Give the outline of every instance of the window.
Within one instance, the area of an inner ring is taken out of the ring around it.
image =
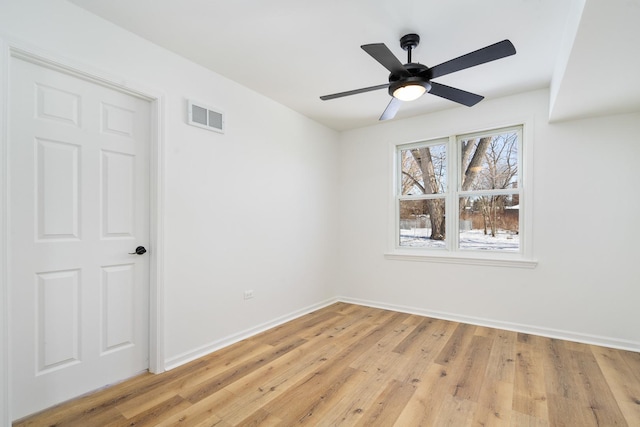
[[[507,257],[523,257],[523,213],[520,208],[523,201],[522,168],[522,125],[479,133],[453,136],[446,138],[396,146],[395,215],[394,237],[396,250],[408,253],[427,255],[449,255],[486,258]]]

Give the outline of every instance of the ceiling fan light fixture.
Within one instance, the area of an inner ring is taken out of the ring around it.
[[[428,81],[412,78],[409,80],[400,81],[390,85],[389,90],[390,95],[402,101],[412,101],[419,98],[431,89],[431,85]]]
[[[398,99],[404,101],[412,101],[417,99],[423,95],[426,91],[426,88],[420,85],[414,84],[409,84],[411,85],[402,86],[398,88],[393,92],[393,96]]]

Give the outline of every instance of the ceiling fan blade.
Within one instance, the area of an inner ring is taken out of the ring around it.
[[[434,82],[430,82],[431,86],[429,93],[441,97],[464,105],[470,107],[481,101],[485,97],[462,90]]]
[[[347,96],[363,93],[376,90],[388,88],[389,83],[378,85],[354,90],[337,93],[328,95],[320,96],[320,100],[329,100]]]
[[[431,68],[431,79],[435,78],[458,71],[512,55],[516,53],[515,47],[508,39],[502,41],[456,58],[435,66]]]
[[[391,100],[385,110],[382,114],[379,119],[380,121],[387,120],[394,118],[402,103],[403,102],[398,99],[392,96]]]
[[[411,75],[404,66],[388,48],[385,44],[381,43],[371,44],[363,45],[360,47],[393,74],[408,77]]]

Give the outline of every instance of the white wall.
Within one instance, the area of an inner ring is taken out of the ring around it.
[[[62,0],[1,0],[0,34],[6,41],[61,58],[70,64],[111,76],[118,82],[164,94],[165,118],[165,239],[164,292],[165,357],[169,365],[178,363],[211,348],[224,339],[323,302],[337,293],[333,287],[336,260],[333,251],[337,237],[336,201],[337,175],[331,173],[337,160],[337,133],[277,103],[137,37]],[[227,133],[222,135],[185,125],[186,101],[190,96],[226,111]],[[254,289],[255,299],[244,301],[243,290]]]
[[[549,91],[543,90],[495,100],[485,100],[472,109],[457,108],[437,113],[346,132],[341,136],[340,201],[340,239],[339,288],[341,295],[352,300],[503,327],[530,331],[640,350],[640,330],[637,317],[640,285],[637,273],[640,232],[637,162],[640,157],[640,113],[549,125],[548,120]],[[390,144],[413,141],[521,122],[533,123],[533,139],[524,142],[533,145],[533,233],[534,257],[540,262],[535,269],[526,269],[388,260],[382,256],[389,247],[387,228],[390,187]]]

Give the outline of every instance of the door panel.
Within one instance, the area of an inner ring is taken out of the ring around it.
[[[125,153],[112,152],[103,150],[101,154],[102,162],[102,198],[101,202],[103,207],[102,218],[102,238],[116,238],[120,237],[129,238],[133,236],[133,218],[135,202],[134,191],[135,157]]]
[[[102,267],[102,279],[101,283],[102,293],[102,317],[101,322],[103,326],[101,346],[102,353],[118,350],[126,346],[131,346],[135,341],[134,303],[133,284],[135,280],[135,264],[126,264],[128,265],[110,266]]]
[[[19,418],[60,402],[134,375],[148,368],[149,268],[148,255],[130,255],[138,245],[147,246],[149,238],[149,101],[17,58],[12,58],[10,65],[9,173],[11,329],[13,417]]]
[[[37,178],[36,183],[38,239],[79,239],[79,156],[80,146],[40,138],[36,138],[36,158],[37,166],[36,170]]]
[[[37,300],[37,322],[36,326],[37,330],[36,352],[38,357],[37,370],[36,374],[42,374],[48,371],[77,363],[80,359],[79,343],[80,319],[79,311],[80,289],[80,270],[70,270],[68,271],[44,272],[37,274],[38,287],[36,296]]]

